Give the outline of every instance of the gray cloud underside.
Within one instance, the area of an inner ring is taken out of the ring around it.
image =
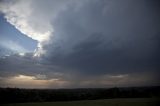
[[[91,74],[96,73],[119,72],[126,72],[130,71],[133,72],[137,70],[143,71],[150,70],[154,71],[159,69],[159,52],[160,44],[159,46],[160,23],[159,19],[160,15],[158,15],[159,10],[155,8],[153,4],[149,2],[145,1],[123,1],[119,2],[115,1],[110,2],[102,1],[92,1],[85,3],[77,9],[76,7],[72,6],[59,14],[57,18],[52,22],[55,26],[55,30],[53,40],[51,44],[44,47],[47,51],[48,55],[47,59],[51,61],[51,63],[68,67],[72,69],[73,68],[82,72]]]

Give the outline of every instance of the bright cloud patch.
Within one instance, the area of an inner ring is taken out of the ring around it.
[[[41,13],[41,10],[44,10],[44,8],[40,7],[41,6],[37,7],[39,9],[34,9],[34,7],[36,8],[36,4],[31,0],[14,0],[10,2],[5,2],[1,3],[0,8],[1,12],[5,14],[5,17],[9,23],[15,26],[20,32],[33,39],[38,41],[38,46],[37,53],[40,50],[42,50],[42,43],[47,41],[49,39],[53,32],[53,28],[51,24],[51,20],[50,17],[48,17],[47,13]],[[39,52],[42,53],[44,52]]]
[[[19,75],[18,75],[16,76],[15,76],[7,78],[0,78],[2,82],[3,81],[4,81],[2,85],[1,83],[1,87],[3,84],[3,87],[8,87],[6,86],[10,85],[10,87],[14,87],[17,86],[15,87],[26,88],[47,88],[51,86],[52,84],[52,87],[56,88],[60,88],[67,85],[68,83],[65,81],[58,79],[51,79],[47,80],[41,79],[41,80],[36,78],[36,76]]]

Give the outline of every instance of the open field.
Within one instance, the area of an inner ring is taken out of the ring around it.
[[[130,98],[128,99],[113,99],[97,100],[89,100],[77,101],[61,102],[50,102],[34,103],[24,103],[10,104],[6,104],[2,106],[160,106],[159,101],[160,99],[148,98]]]

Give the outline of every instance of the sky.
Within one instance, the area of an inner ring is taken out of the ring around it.
[[[159,78],[160,72],[160,15],[160,2],[156,0],[79,0],[12,0],[1,0],[0,3],[0,87],[36,88],[95,88],[141,86],[159,86],[160,82]]]

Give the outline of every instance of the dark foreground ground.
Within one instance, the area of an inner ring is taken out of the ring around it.
[[[0,106],[160,106],[160,87],[158,86],[153,86],[149,87],[130,87],[116,88],[118,87],[110,88],[89,88],[69,89],[30,89],[10,88],[0,88]]]
[[[124,99],[112,99],[96,100],[88,100],[76,101],[60,102],[50,102],[34,103],[16,103],[1,105],[4,106],[160,106],[159,99],[160,101],[160,99],[152,98],[124,98],[126,99],[122,98]]]

